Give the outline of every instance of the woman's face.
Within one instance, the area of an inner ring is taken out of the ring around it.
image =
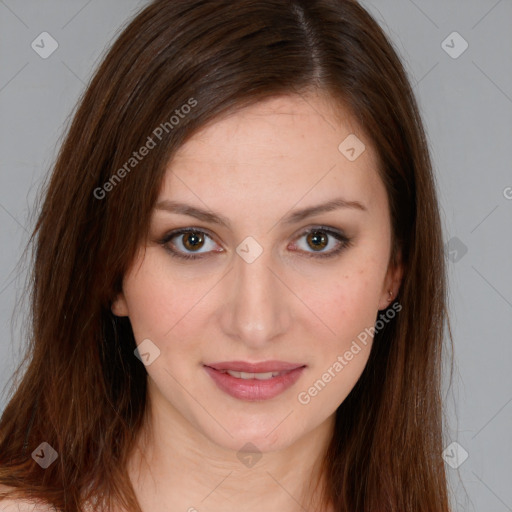
[[[369,141],[346,114],[341,120],[333,115],[332,105],[320,96],[289,96],[270,99],[209,125],[183,145],[171,161],[153,214],[148,241],[138,254],[123,282],[123,291],[111,306],[116,315],[129,316],[149,376],[148,385],[151,401],[161,418],[184,426],[223,447],[238,450],[250,441],[262,452],[285,448],[326,425],[354,386],[366,365],[372,343],[372,330],[381,309],[388,307],[388,289],[397,294],[402,270],[390,268],[391,229],[387,194],[377,172],[377,159]],[[319,209],[336,200],[335,207]],[[193,228],[193,233],[178,233]]]

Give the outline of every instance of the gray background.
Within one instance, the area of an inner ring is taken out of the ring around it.
[[[512,349],[512,140],[512,0],[431,1],[409,0],[366,0],[362,2],[390,36],[404,62],[420,104],[435,167],[444,226],[450,282],[450,315],[453,329],[455,369],[451,386],[447,377],[444,384],[445,407],[450,427],[445,434],[445,448],[455,441],[461,446],[449,447],[445,458],[458,468],[446,464],[453,495],[454,510],[493,512],[512,511],[512,379],[510,368]],[[0,388],[0,411],[6,406],[8,381],[19,360],[23,345],[23,308],[13,324],[12,315],[17,301],[25,296],[22,289],[27,266],[18,264],[33,224],[36,192],[56,156],[57,148],[76,103],[99,60],[122,26],[147,2],[130,0],[0,0]],[[43,31],[49,32],[59,45],[52,55],[43,60],[30,45]],[[463,40],[447,36],[456,30],[469,45],[466,51],[454,59],[462,48]],[[469,455],[461,465],[463,450]]]

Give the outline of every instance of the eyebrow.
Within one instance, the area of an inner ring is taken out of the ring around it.
[[[344,208],[349,209],[354,209],[363,212],[368,212],[368,208],[360,202],[346,200],[342,198],[336,198],[325,203],[293,211],[284,217],[281,222],[285,224],[293,224],[320,213],[333,211]],[[202,209],[180,202],[168,200],[162,200],[157,203],[155,209],[167,211],[172,213],[191,216],[203,221],[224,226],[229,229],[231,226],[229,219],[224,216],[214,212]]]

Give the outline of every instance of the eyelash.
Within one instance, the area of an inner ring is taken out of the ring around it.
[[[325,253],[311,253],[302,251],[308,257],[319,259],[326,258],[331,258],[336,256],[346,249],[352,246],[352,239],[347,237],[341,233],[330,228],[322,226],[317,226],[303,231],[297,238],[297,240],[310,233],[318,232],[322,232],[335,238],[340,242],[337,248]],[[188,233],[198,233],[206,235],[210,238],[212,238],[208,233],[201,229],[192,228],[184,228],[170,232],[163,237],[158,243],[174,257],[184,260],[197,260],[206,257],[209,253],[192,254],[182,253],[172,248],[168,244],[174,237]]]

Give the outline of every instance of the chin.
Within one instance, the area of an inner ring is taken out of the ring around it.
[[[229,434],[222,429],[210,432],[206,435],[212,442],[226,449],[238,452],[246,450],[250,451],[252,446],[256,447],[257,451],[262,453],[285,449],[298,439],[300,433],[292,433],[285,429],[284,426],[278,426],[284,417],[276,421],[275,417],[270,417],[267,421],[263,421],[256,424],[250,417],[246,420],[240,420],[234,425],[230,420],[226,423]]]

